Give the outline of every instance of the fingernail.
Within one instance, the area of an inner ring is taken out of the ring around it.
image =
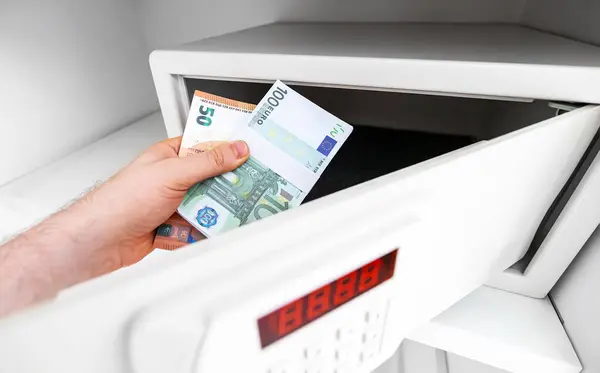
[[[243,141],[236,141],[232,142],[232,147],[236,153],[236,157],[239,159],[246,157],[249,152],[248,145]]]

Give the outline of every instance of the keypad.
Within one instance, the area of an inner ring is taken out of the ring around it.
[[[328,328],[328,331],[295,354],[296,358],[292,358],[268,368],[266,373],[350,373],[359,371],[361,366],[371,362],[378,357],[384,329],[384,321],[387,308],[387,301],[376,304],[370,305],[361,312],[354,312],[351,317],[336,325]]]

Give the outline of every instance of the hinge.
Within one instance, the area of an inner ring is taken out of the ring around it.
[[[556,101],[551,101],[547,103],[549,107],[556,109],[556,116],[578,109],[585,106],[587,104],[570,102]]]

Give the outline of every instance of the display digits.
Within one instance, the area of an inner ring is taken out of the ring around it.
[[[302,325],[303,321],[302,313],[303,309],[303,299],[300,299],[287,305],[280,310],[279,314],[278,331],[279,335],[284,335],[292,331],[301,325]]]
[[[358,287],[358,291],[362,293],[363,292],[373,287],[378,283],[380,270],[382,263],[382,259],[378,259],[374,261],[361,268]]]
[[[334,305],[340,305],[344,303],[353,297],[355,293],[355,288],[357,276],[357,272],[356,271],[347,275],[336,281],[334,286],[335,290],[333,301]]]
[[[328,313],[390,279],[394,274],[397,253],[397,249],[333,281],[258,319],[258,327],[262,348],[267,346]]]
[[[214,115],[214,109],[210,107],[202,105],[200,105],[199,110],[200,116],[198,116],[196,120],[198,124],[202,125],[203,126],[210,126],[212,123],[212,118]]]
[[[330,307],[330,303],[331,285],[327,285],[311,293],[308,297],[308,301],[307,316],[308,320],[312,320],[327,312]]]

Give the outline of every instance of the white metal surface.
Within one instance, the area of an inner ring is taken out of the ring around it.
[[[514,373],[530,373],[534,372],[555,373],[579,373],[582,367],[563,327],[553,307],[548,299],[536,299],[487,287],[481,287],[427,324],[411,333],[409,339],[441,349]]]
[[[25,229],[68,204],[91,188],[107,179],[136,157],[150,145],[167,137],[160,112],[156,113],[136,122],[45,167],[39,169],[7,184],[0,188],[0,242],[21,230]]]
[[[394,355],[371,373],[510,373],[508,371],[490,366],[486,364],[438,349],[434,347],[413,341],[409,339],[405,339]]]
[[[160,343],[169,343],[162,331],[196,332],[188,327],[201,321],[207,328],[206,340],[215,350],[201,350],[207,369],[216,369],[208,356],[231,356],[224,346],[232,346],[228,336],[237,335],[219,320],[244,314],[244,310],[274,309],[307,291],[376,257],[393,246],[401,247],[394,282],[386,285],[394,288],[387,312],[385,331],[379,357],[382,361],[393,354],[404,335],[443,311],[483,283],[490,273],[506,267],[520,257],[539,221],[577,162],[599,125],[600,108],[590,106],[490,141],[477,144],[351,188],[181,250],[139,270],[120,273],[85,284],[64,299],[0,322],[0,344],[0,370],[33,372],[59,369],[64,372],[128,372],[130,361],[126,351],[158,359],[174,356],[128,349],[132,322],[147,305],[149,314],[175,303],[164,302],[165,297],[181,299],[191,307],[176,307],[169,323],[180,322],[177,330],[171,325],[155,334]],[[326,316],[305,329],[306,343],[312,343],[310,336],[329,324]],[[227,362],[248,365],[249,358],[258,359],[250,345],[246,357]],[[257,341],[248,338],[249,324],[244,324],[246,334],[238,334],[239,343]],[[288,339],[291,345],[302,342],[302,337]],[[282,353],[287,350],[285,341],[277,346]],[[383,297],[385,284],[378,289]],[[408,219],[414,223],[403,229]],[[18,351],[30,351],[27,356]]]
[[[393,89],[437,93],[465,94],[600,103],[600,91],[596,89],[600,84],[600,48],[523,27],[507,25],[379,24],[274,24],[202,40],[170,50],[155,51],[151,56],[151,65],[160,103],[170,136],[181,132],[188,106],[180,76],[199,76],[217,79],[251,79],[267,81],[281,80],[291,82],[360,87],[367,89]]]
[[[388,370],[384,371],[381,367],[373,373],[449,373],[447,364],[446,355],[444,351],[407,339],[405,339],[399,348],[398,357],[401,363],[402,369],[398,371]]]
[[[560,216],[524,272],[516,269],[509,269],[500,274],[495,275],[486,282],[490,286],[528,296],[542,298],[546,296],[576,256],[597,227],[600,222],[600,156],[597,156],[576,190],[571,197]]]
[[[496,368],[480,362],[473,360],[454,354],[443,351],[447,362],[447,373],[511,373],[503,369]]]
[[[553,300],[563,321],[563,325],[569,336],[571,342],[575,348],[584,368],[583,373],[591,373],[600,372],[600,356],[598,346],[600,346],[600,320],[600,292],[598,292],[598,284],[600,284],[600,226],[599,226],[570,267],[551,292]]]

